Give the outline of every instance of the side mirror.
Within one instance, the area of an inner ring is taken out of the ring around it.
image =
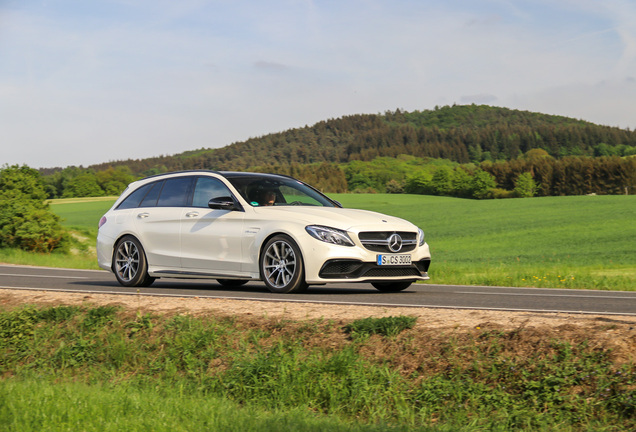
[[[208,207],[211,209],[227,210],[231,211],[235,210],[239,210],[236,205],[233,199],[229,197],[219,197],[211,199],[208,203]]]

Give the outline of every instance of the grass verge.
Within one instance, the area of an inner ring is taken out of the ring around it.
[[[4,263],[18,265],[24,265],[48,267],[63,268],[86,269],[99,269],[96,260],[96,256],[94,252],[63,254],[65,253],[53,253],[47,254],[30,252],[9,248],[0,248],[0,263]]]
[[[211,411],[217,404],[238,412],[237,405],[273,418],[273,425],[298,415],[301,422],[334,422],[333,430],[368,430],[354,428],[394,427],[398,430],[634,430],[636,426],[636,373],[632,351],[614,352],[607,339],[599,338],[610,326],[595,329],[560,328],[503,330],[486,326],[467,331],[443,331],[405,326],[387,336],[375,329],[386,327],[387,321],[357,323],[362,328],[373,329],[366,337],[355,337],[346,331],[345,324],[319,320],[298,322],[236,317],[174,315],[164,316],[127,312],[114,306],[86,307],[59,306],[42,308],[24,307],[0,312],[0,373],[3,378],[0,405],[0,423],[10,427],[30,421],[8,392],[32,394],[19,403],[39,406],[40,418],[52,417],[58,422],[88,423],[75,429],[90,430],[91,421],[108,423],[111,418],[122,418],[127,430],[166,430],[191,415],[198,426],[217,415]],[[197,418],[188,407],[209,407]],[[118,404],[114,399],[118,395],[131,403]],[[42,386],[42,395],[34,395],[36,383]],[[147,403],[149,407],[139,415],[136,408]],[[79,397],[63,396],[77,390]]]
[[[363,425],[315,414],[308,410],[300,408],[282,412],[256,407],[246,407],[223,398],[181,391],[177,388],[157,392],[152,389],[144,389],[124,384],[90,384],[68,381],[55,383],[33,379],[10,379],[0,381],[0,429],[6,432],[84,431],[89,432],[153,431],[157,432],[190,431],[225,431],[248,432],[312,431],[379,432],[387,430],[385,426]],[[410,429],[399,427],[389,429],[398,432]]]

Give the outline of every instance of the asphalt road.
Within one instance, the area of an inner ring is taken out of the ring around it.
[[[307,292],[302,294],[272,294],[259,282],[251,282],[239,288],[226,289],[212,280],[159,279],[151,287],[138,289],[121,287],[113,275],[105,271],[59,269],[6,265],[0,265],[0,288],[63,291],[90,293],[129,294],[186,297],[203,297],[285,302],[312,302],[330,304],[345,304],[373,306],[428,307],[461,309],[483,309],[492,310],[558,312],[623,315],[636,315],[636,292],[519,288],[420,284],[416,284],[401,293],[381,293],[368,284],[332,284],[324,286],[311,286]]]

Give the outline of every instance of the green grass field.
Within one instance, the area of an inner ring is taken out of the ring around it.
[[[433,283],[449,284],[498,285],[632,290],[636,289],[636,196],[590,196],[556,197],[477,201],[442,197],[407,195],[360,195],[348,194],[332,196],[348,207],[368,209],[405,218],[424,229],[432,252],[433,261],[430,272]]]
[[[512,286],[523,286],[620,290],[636,290],[636,196],[590,196],[556,197],[477,201],[453,198],[412,195],[363,194],[335,194],[331,197],[338,200],[346,207],[366,209],[397,216],[407,219],[424,229],[432,254],[431,283]],[[93,245],[98,221],[115,200],[111,198],[56,200],[50,203],[53,211],[62,217],[64,225],[89,237]],[[14,263],[58,266],[59,262],[81,268],[97,268],[91,256],[83,255],[72,259],[49,256],[39,256],[6,250],[0,252],[0,260]]]
[[[107,212],[113,204],[117,197],[97,197],[95,198],[85,198],[63,199],[50,200],[49,204],[54,212],[63,219],[63,224],[65,227],[91,233],[93,237],[97,237],[98,223],[101,216]]]

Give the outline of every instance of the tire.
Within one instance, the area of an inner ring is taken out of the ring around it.
[[[148,275],[148,265],[144,249],[141,244],[135,237],[129,236],[123,236],[116,244],[113,259],[112,268],[119,283],[124,286],[129,287],[145,287],[151,285],[156,279]]]
[[[411,286],[412,282],[407,281],[405,282],[382,282],[372,283],[373,286],[378,290],[382,292],[397,292],[402,291],[406,289]]]
[[[276,293],[298,293],[306,290],[308,286],[304,278],[304,263],[302,255],[298,246],[289,236],[281,234],[273,237],[263,247],[259,262],[261,278],[270,291]]]
[[[244,280],[224,279],[217,279],[217,282],[221,285],[225,287],[238,287],[244,285],[248,282],[248,280]]]

